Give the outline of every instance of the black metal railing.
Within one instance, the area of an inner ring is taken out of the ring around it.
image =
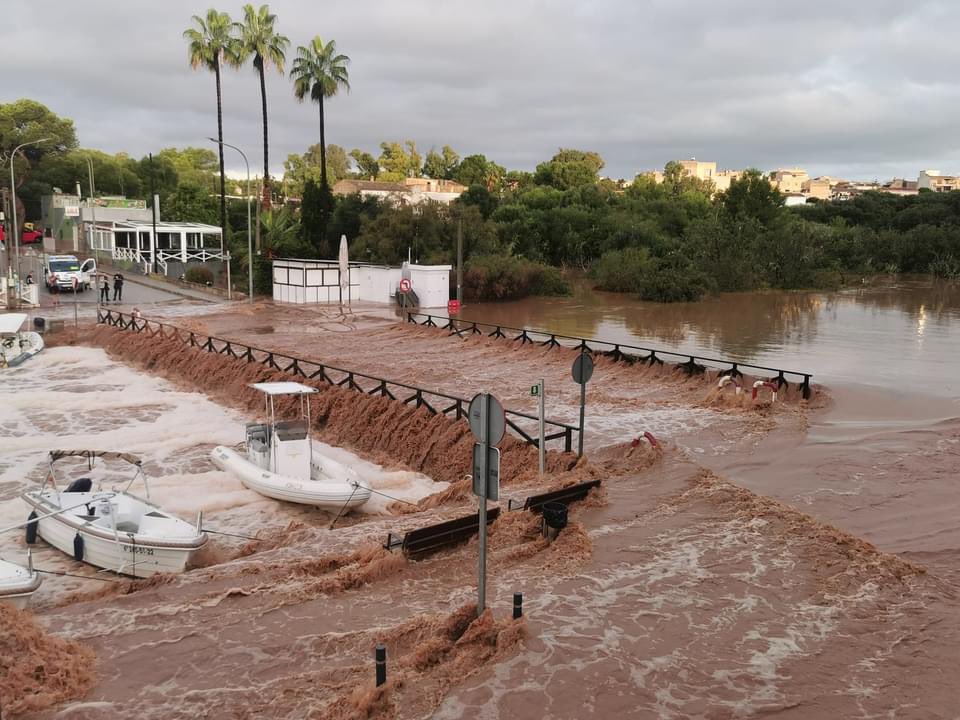
[[[742,368],[776,374],[767,379],[781,388],[790,386],[786,376],[796,377],[804,399],[810,399],[812,373],[782,369],[723,359],[595,339],[564,335],[544,330],[513,327],[412,311],[407,313],[407,321],[414,324],[450,331],[450,335],[462,336],[467,333],[505,339],[523,344],[536,344],[550,348],[563,347],[604,355],[620,362],[663,365],[665,360],[673,362],[670,358],[685,358],[684,362],[676,361],[677,367],[690,375],[704,373],[710,365],[717,370],[717,376],[743,377]],[[480,328],[493,328],[492,332],[486,332]]]
[[[320,361],[303,358],[251,346],[242,343],[188,330],[169,324],[112,310],[98,309],[97,323],[120,329],[146,334],[151,337],[170,338],[211,353],[227,355],[231,358],[257,364],[298,377],[309,379],[319,379],[333,386],[345,387],[364,394],[377,395],[425,409],[432,414],[442,414],[459,420],[466,418],[470,401],[453,395],[334,366]],[[525,422],[536,426],[537,416],[506,408],[506,425],[516,435],[527,443],[538,446],[539,438],[534,430],[527,431],[521,424]],[[562,440],[564,452],[572,452],[574,433],[580,432],[577,426],[554,420],[545,420],[545,446],[556,440]]]

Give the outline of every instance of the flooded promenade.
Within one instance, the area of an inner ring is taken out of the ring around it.
[[[250,381],[279,378],[277,371],[131,331],[87,326],[78,343],[52,347],[13,374],[0,425],[5,452],[0,469],[0,523],[15,524],[26,511],[16,495],[44,476],[43,454],[56,445],[106,445],[143,455],[160,504],[188,519],[202,509],[211,528],[252,538],[214,537],[194,569],[178,577],[119,584],[40,545],[36,565],[82,577],[48,577],[36,601],[37,647],[58,638],[80,643],[62,650],[61,663],[90,663],[90,677],[70,676],[54,709],[46,699],[21,700],[17,716],[53,718],[170,717],[519,717],[846,717],[947,718],[956,715],[959,540],[950,483],[960,461],[959,393],[937,375],[958,336],[955,297],[937,307],[832,298],[834,319],[824,318],[822,300],[796,297],[741,304],[739,312],[688,308],[685,326],[664,309],[659,323],[687,328],[673,337],[642,320],[643,309],[583,311],[584,298],[545,302],[536,313],[471,307],[467,317],[625,342],[636,339],[764,363],[779,354],[771,338],[823,350],[791,354],[789,366],[814,372],[815,393],[808,403],[789,390],[773,404],[719,391],[713,379],[599,359],[587,391],[586,458],[552,450],[545,479],[536,475],[536,450],[514,439],[505,442],[502,502],[582,479],[602,479],[603,490],[572,509],[570,526],[549,546],[529,512],[505,512],[491,527],[490,614],[471,624],[476,593],[476,541],[415,561],[380,547],[387,535],[470,512],[477,506],[464,481],[472,439],[464,422],[319,381],[314,438],[358,468],[382,500],[330,527],[331,515],[259,497],[209,462],[209,449],[243,440],[243,424],[263,403],[243,390]],[[580,395],[569,374],[574,352],[399,324],[390,311],[176,305],[153,306],[145,314],[185,329],[463,397],[488,389],[510,409],[534,412],[529,386],[545,379],[548,418],[575,423]],[[883,354],[855,340],[871,326],[848,315],[890,312]],[[730,345],[736,329],[716,330],[727,316],[766,337],[751,347]],[[388,647],[389,684],[374,690],[372,647],[380,641]],[[842,368],[852,352],[879,359],[864,377]],[[896,346],[889,339],[923,314],[923,333]],[[510,620],[512,593],[524,592],[525,619]],[[886,379],[895,363],[915,368],[894,384]],[[656,435],[660,447],[630,442],[646,431]],[[857,349],[847,352],[829,337],[834,332]],[[15,555],[25,547],[19,537],[4,544]]]

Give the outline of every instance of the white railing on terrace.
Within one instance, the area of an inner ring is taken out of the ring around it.
[[[221,260],[225,259],[224,253],[218,249],[196,248],[188,248],[185,253],[187,262],[193,261],[204,262],[214,260]],[[177,262],[183,262],[184,258],[184,251],[178,249],[158,250],[158,259]]]
[[[142,258],[138,249],[132,248],[114,247],[112,251],[112,258],[118,260],[122,260],[136,262],[141,262]]]

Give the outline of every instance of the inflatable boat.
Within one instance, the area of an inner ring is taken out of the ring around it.
[[[217,446],[211,453],[212,460],[218,468],[237,477],[244,486],[262,495],[284,501],[315,506],[323,509],[340,512],[361,506],[370,498],[371,491],[354,470],[318,452],[309,439],[310,413],[309,396],[318,390],[296,382],[265,382],[251,385],[264,394],[268,423],[251,423],[246,426],[245,454],[224,446]],[[292,421],[276,421],[275,398],[294,395],[299,400],[300,418]]]

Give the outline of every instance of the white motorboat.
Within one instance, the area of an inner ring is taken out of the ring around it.
[[[370,498],[371,491],[354,470],[320,453],[314,448],[309,436],[310,418],[310,397],[317,389],[295,382],[266,382],[250,385],[264,394],[267,423],[251,423],[246,426],[245,456],[228,447],[218,445],[211,453],[212,461],[221,469],[234,475],[248,488],[271,498],[337,511],[344,511],[361,506]],[[296,396],[300,402],[299,419],[291,421],[276,421],[275,397]]]
[[[27,543],[35,542],[37,536],[77,560],[122,574],[138,577],[148,577],[158,573],[184,571],[192,554],[206,543],[208,537],[202,530],[202,515],[198,514],[196,526],[164,511],[149,500],[149,490],[140,459],[127,453],[80,450],[50,451],[48,475],[39,489],[25,492],[20,496],[32,509],[27,526]],[[122,460],[135,467],[135,472],[123,489],[94,489],[91,478],[83,477],[73,481],[62,492],[56,484],[52,467],[57,460],[68,457],[85,458],[91,471],[97,458]],[[144,481],[146,499],[130,493],[129,489],[138,477]]]
[[[27,315],[23,313],[0,314],[0,367],[9,367],[18,365],[43,350],[44,344],[42,336],[38,333],[24,330],[23,327],[27,319]]]
[[[0,559],[0,602],[7,602],[18,608],[25,608],[29,605],[32,595],[40,586],[42,581],[39,573],[32,567],[32,557],[28,550],[28,561],[27,568],[12,562]]]

